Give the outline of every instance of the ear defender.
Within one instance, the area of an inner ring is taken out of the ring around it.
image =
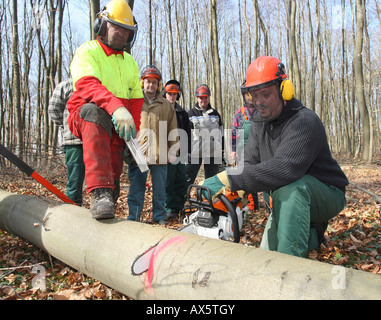
[[[101,31],[103,31],[104,27],[103,19],[98,16],[100,15],[98,15],[95,20],[93,26],[93,30],[96,36],[100,35],[101,36],[103,35]]]
[[[96,35],[97,36],[101,36],[102,38],[105,34],[106,30],[106,24],[104,21],[103,17],[100,16],[103,15],[105,13],[106,7],[104,7],[96,16],[96,18],[93,24],[93,30]]]
[[[292,100],[295,94],[295,88],[291,80],[284,80],[283,82],[282,80],[280,87],[280,91],[282,95],[283,100],[287,101]]]

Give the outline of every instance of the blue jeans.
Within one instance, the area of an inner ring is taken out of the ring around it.
[[[148,171],[143,173],[140,170],[136,164],[129,164],[128,173],[130,184],[128,199],[129,213],[127,220],[140,221],[140,215],[143,209],[146,186],[146,183]],[[153,221],[157,222],[166,220],[167,216],[165,207],[166,195],[167,165],[150,165],[149,167],[152,178],[152,201]]]

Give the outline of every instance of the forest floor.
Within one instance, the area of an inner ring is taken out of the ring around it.
[[[341,213],[330,221],[326,234],[327,246],[309,252],[308,259],[317,260],[322,262],[360,270],[371,273],[381,275],[381,227],[380,216],[381,204],[375,200],[381,196],[381,159],[369,165],[358,163],[340,163],[350,182],[347,188],[347,205]],[[0,230],[0,299],[9,300],[128,300],[128,297],[79,272],[22,239],[5,231]],[[58,199],[35,181],[12,167],[0,173],[0,188],[13,193]],[[248,246],[259,247],[268,215],[261,200],[260,208],[249,213],[241,233],[241,243]],[[54,169],[38,172],[63,192],[65,191],[66,179],[65,168],[61,160],[61,165],[55,165]],[[117,206],[117,217],[126,218],[128,212],[127,201],[129,182],[127,174],[123,174],[121,178],[121,194]],[[151,200],[152,196],[151,191],[147,191],[145,205],[142,215],[142,223],[150,223],[152,216]],[[34,283],[42,265],[45,277],[45,290],[37,289]],[[164,228],[177,229],[181,226],[180,221],[172,221]],[[84,207],[89,207],[89,197],[84,191]]]

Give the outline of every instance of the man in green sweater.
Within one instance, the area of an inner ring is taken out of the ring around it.
[[[244,152],[243,166],[238,170],[226,170],[211,178],[204,181],[203,185],[210,188],[212,195],[216,196],[226,188],[254,193],[263,191],[270,192],[273,209],[266,226],[261,244],[261,248],[302,257],[307,256],[307,251],[319,248],[320,243],[324,241],[324,233],[328,220],[336,216],[346,205],[345,188],[348,184],[347,178],[331,154],[323,124],[316,114],[294,98],[294,88],[290,80],[286,80],[285,66],[275,57],[261,56],[249,66],[245,85],[241,89],[242,93],[249,93],[257,111],[253,118],[254,122]]]

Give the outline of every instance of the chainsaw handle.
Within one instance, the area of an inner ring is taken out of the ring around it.
[[[238,218],[234,207],[230,200],[223,194],[218,195],[218,196],[224,204],[228,210],[232,220],[233,233],[234,237],[234,241],[235,243],[239,243],[240,239],[240,235]]]
[[[208,209],[209,211],[213,211],[213,205],[211,192],[209,188],[200,185],[192,184],[188,187],[187,192],[187,199],[191,205],[192,204],[193,204],[201,208]],[[190,195],[192,188],[195,188],[196,192],[196,198],[192,198]],[[207,192],[208,197],[204,198],[202,194],[203,190]]]

